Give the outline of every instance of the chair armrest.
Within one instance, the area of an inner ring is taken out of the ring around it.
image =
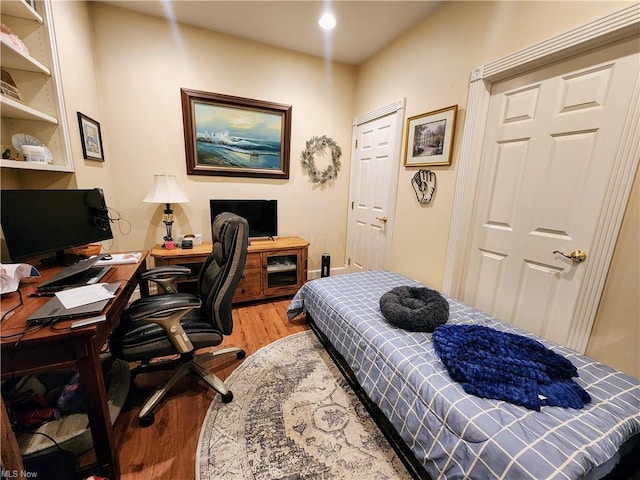
[[[127,309],[128,314],[131,320],[149,320],[153,321],[155,319],[147,317],[167,315],[182,310],[190,310],[198,308],[202,305],[201,299],[194,295],[183,293],[175,294],[162,294],[141,298],[133,302]]]
[[[142,298],[132,303],[127,310],[128,315],[131,320],[141,321],[155,323],[163,328],[168,338],[180,354],[188,353],[194,350],[194,346],[187,336],[181,324],[181,319],[190,311],[201,306],[202,302],[200,298],[194,295],[188,294],[163,294]]]
[[[191,271],[188,267],[176,265],[177,266],[162,266],[153,268],[142,273],[141,278],[147,281],[151,281],[159,285],[163,293],[176,293],[177,291],[175,284],[178,278],[189,275]]]

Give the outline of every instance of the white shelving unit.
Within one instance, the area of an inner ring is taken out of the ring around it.
[[[60,78],[54,29],[51,19],[51,7],[50,0],[36,0],[32,5],[24,0],[1,0],[0,5],[1,19],[23,42],[29,50],[27,55],[4,38],[1,39],[0,61],[2,68],[11,74],[20,93],[21,101],[5,95],[0,95],[0,110],[2,121],[0,141],[3,151],[7,148],[11,148],[12,154],[16,153],[11,144],[11,137],[18,132],[34,136],[51,150],[53,158],[53,164],[46,164],[16,160],[0,160],[0,167],[28,170],[74,172]]]
[[[1,11],[3,16],[5,15],[28,19],[32,19],[41,24],[45,23],[42,16],[30,6],[27,2],[23,1],[3,1]]]
[[[37,73],[42,73],[48,76],[52,75],[50,69],[32,57],[26,55],[12,45],[3,37],[1,39],[1,49],[2,67],[5,68],[15,69],[29,71]]]

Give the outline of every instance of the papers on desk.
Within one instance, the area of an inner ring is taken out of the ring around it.
[[[3,294],[12,292],[18,290],[21,279],[29,277],[36,277],[40,275],[37,269],[29,264],[20,263],[18,264],[0,264],[0,293]]]
[[[102,301],[112,298],[116,295],[103,286],[106,284],[95,284],[74,288],[68,289],[55,293],[56,296],[66,309],[69,309]]]
[[[115,253],[110,255],[111,258],[99,260],[96,264],[97,266],[104,265],[130,264],[137,263],[140,259],[142,255],[141,252],[131,252],[129,253]]]

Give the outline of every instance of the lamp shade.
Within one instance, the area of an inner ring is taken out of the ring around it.
[[[143,200],[145,203],[163,203],[167,204],[176,203],[187,203],[189,200],[178,186],[175,175],[157,174],[154,177],[154,182],[149,192]]]

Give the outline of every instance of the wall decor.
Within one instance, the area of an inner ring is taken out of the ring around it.
[[[11,97],[21,102],[22,100],[20,93],[15,82],[12,77],[10,73],[4,69],[0,69],[0,93],[7,96]]]
[[[436,174],[429,170],[422,169],[416,172],[411,181],[412,186],[416,195],[418,202],[422,204],[427,204],[432,202],[436,191],[437,183]]]
[[[450,165],[457,112],[458,105],[454,105],[442,109],[407,118],[405,141],[405,160],[404,165],[408,167],[415,166],[425,166]]]
[[[21,153],[25,161],[47,164],[51,164],[53,160],[53,156],[51,150],[43,143],[35,137],[24,133],[13,134],[11,139],[12,145],[19,155]]]
[[[193,90],[182,88],[181,92],[187,171],[191,175],[207,175],[253,177],[284,179],[289,179],[289,166],[292,106],[288,105],[226,95]]]
[[[318,137],[314,136],[306,142],[306,146],[301,155],[301,164],[303,171],[309,176],[311,183],[319,185],[324,185],[328,182],[336,179],[341,167],[340,158],[342,154],[341,149],[332,138],[323,135]],[[326,155],[327,149],[331,154],[331,163],[324,170],[320,171],[316,166],[315,159],[316,155]]]
[[[96,121],[77,111],[83,153],[83,157],[88,160],[92,160],[104,162],[103,145],[101,135],[100,124]]]

